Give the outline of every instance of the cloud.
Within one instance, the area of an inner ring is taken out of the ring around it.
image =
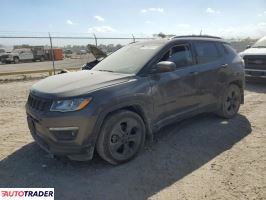
[[[68,19],[66,22],[67,24],[71,25],[75,24],[70,20]]]
[[[148,12],[147,11],[146,9],[143,9],[139,12],[144,13]]]
[[[96,32],[101,33],[111,33],[116,32],[116,29],[113,28],[109,26],[93,26],[95,27],[91,27],[87,30],[92,33]]]
[[[156,12],[163,13],[164,11],[164,9],[159,7],[158,8],[150,7],[152,8],[143,9],[142,8],[140,12],[143,13],[152,12]]]
[[[101,21],[101,22],[106,20],[102,17],[100,16],[94,16],[94,17],[97,21]]]
[[[155,23],[149,20],[146,20],[145,23],[148,24],[153,24]]]
[[[189,24],[178,24],[176,25],[180,28],[190,28],[192,26]]]
[[[260,17],[264,17],[262,16],[266,15],[266,11],[263,12],[258,14],[257,16]]]
[[[212,9],[213,8],[207,8],[206,11],[207,13],[212,14],[221,14],[221,11]]]
[[[266,22],[263,21],[255,24],[247,24],[236,26],[230,26],[228,27],[215,29],[211,28],[207,29],[203,29],[203,32],[210,35],[218,35],[225,38],[239,38],[237,37],[244,38],[249,37],[254,38],[258,38],[262,37],[266,35]]]

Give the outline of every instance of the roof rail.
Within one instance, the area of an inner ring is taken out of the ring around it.
[[[179,38],[194,37],[209,38],[218,39],[223,39],[220,37],[208,35],[183,35],[181,36],[175,36],[170,39],[174,39]]]

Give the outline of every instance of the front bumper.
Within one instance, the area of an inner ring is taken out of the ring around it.
[[[94,150],[95,142],[95,134],[93,131],[96,120],[96,116],[91,113],[89,109],[85,109],[81,111],[75,112],[64,113],[56,112],[49,112],[43,113],[35,110],[26,105],[27,118],[28,126],[30,130],[32,136],[42,149],[54,155],[67,156],[73,160],[88,160],[92,159]],[[74,127],[76,128],[74,137],[59,137],[55,134],[54,130],[58,131],[57,132],[62,130],[62,134],[69,134],[68,132],[64,132],[65,128]]]
[[[245,71],[246,78],[247,77],[253,77],[262,78],[266,78],[266,70],[258,69],[250,69],[246,68]]]
[[[3,58],[2,56],[1,61],[4,62],[9,62],[13,61],[13,58],[9,57],[6,58],[6,57]]]

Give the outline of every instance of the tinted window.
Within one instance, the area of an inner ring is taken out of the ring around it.
[[[197,58],[199,64],[201,64],[211,62],[216,60],[219,59],[220,56],[217,48],[215,44],[216,43],[208,42],[197,42],[195,46]]]
[[[177,45],[170,49],[163,57],[160,61],[170,61],[175,63],[177,67],[182,67],[190,65],[192,65],[193,61],[191,52],[188,45]]]

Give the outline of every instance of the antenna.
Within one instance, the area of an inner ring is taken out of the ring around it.
[[[202,28],[200,31],[200,37],[202,34]]]

